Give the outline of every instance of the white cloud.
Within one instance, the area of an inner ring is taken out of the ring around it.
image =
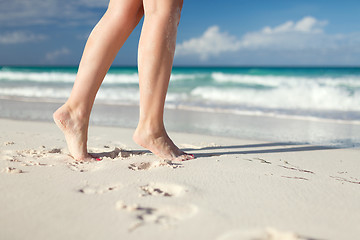
[[[0,44],[15,44],[28,42],[32,42],[41,41],[47,38],[45,37],[47,36],[40,34],[35,34],[30,32],[22,31],[17,31],[13,32],[10,32],[2,34],[0,34]]]
[[[323,31],[323,27],[327,26],[328,21],[319,21],[313,17],[309,16],[307,16],[297,22],[289,21],[285,22],[285,23],[273,28],[267,26],[260,32],[267,34],[272,34],[288,32],[312,33],[322,33]]]
[[[63,48],[50,52],[49,51],[46,55],[46,60],[48,60],[53,61],[62,56],[68,55],[70,54],[70,50],[68,48],[64,47]]]
[[[184,42],[178,45],[176,49],[176,55],[184,55],[195,54],[199,55],[202,60],[206,60],[209,56],[213,55],[217,55],[224,52],[229,52],[236,51],[240,48],[240,43],[235,37],[228,34],[229,33],[221,32],[218,26],[212,26],[205,31],[203,35],[198,38],[194,38]]]
[[[356,51],[360,50],[360,39],[359,34],[350,34],[344,35],[338,34],[330,35],[325,33],[324,28],[328,23],[327,21],[321,21],[311,16],[307,16],[296,22],[289,21],[274,27],[267,26],[258,31],[245,33],[242,37],[238,38],[222,31],[216,26],[209,27],[202,36],[185,41],[179,44],[176,52],[177,56],[192,55],[196,55],[202,60],[206,60],[212,56],[217,56],[223,53],[237,53],[245,51],[249,52],[264,52],[268,51],[273,53],[296,52],[306,51],[316,55],[320,53],[323,54],[329,51],[336,51],[347,50],[352,47]]]
[[[297,22],[289,21],[286,22],[273,28],[267,26],[260,31],[247,33],[240,40],[242,46],[238,49],[260,49],[283,50],[295,50],[321,48],[323,49],[334,45],[335,37],[324,34],[324,28],[327,24],[327,21],[320,21],[312,17],[307,16]]]

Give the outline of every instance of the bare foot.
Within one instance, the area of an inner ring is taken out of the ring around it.
[[[133,136],[133,140],[139,145],[149,150],[157,156],[165,160],[185,161],[186,160],[194,159],[194,156],[192,154],[188,154],[180,150],[172,141],[166,133],[165,129],[157,133],[150,133],[145,129],[141,129],[138,127],[135,132]]]
[[[87,149],[87,138],[88,124],[88,120],[76,112],[71,111],[71,109],[65,105],[63,105],[53,114],[53,118],[56,124],[60,129],[64,133],[68,148],[71,155],[75,160],[84,161],[91,161],[95,159],[92,156],[88,154]]]

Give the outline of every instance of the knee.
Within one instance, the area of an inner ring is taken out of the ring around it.
[[[145,14],[144,12],[145,16],[154,16],[159,19],[161,19],[165,21],[171,20],[178,25],[180,21],[181,13],[183,4],[183,0],[170,0],[158,1],[154,1],[144,1],[144,8]],[[147,2],[150,4],[146,4],[145,2]]]
[[[111,0],[109,3],[106,13],[107,15],[111,16],[113,20],[117,22],[121,22],[123,21],[129,23],[133,20],[137,23],[143,15],[143,11],[142,2],[141,0],[123,1],[119,1]]]

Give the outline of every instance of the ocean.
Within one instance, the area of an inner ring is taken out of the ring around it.
[[[237,119],[241,117],[271,119],[308,122],[303,126],[308,126],[309,122],[320,125],[329,124],[336,126],[351,126],[350,133],[337,135],[333,133],[331,138],[322,136],[300,137],[293,136],[273,138],[268,140],[288,141],[292,139],[302,142],[320,144],[333,144],[337,145],[355,147],[360,146],[360,134],[357,130],[360,125],[360,68],[350,67],[174,67],[172,74],[166,102],[166,109],[180,109],[185,111],[210,114],[225,115],[229,118]],[[77,71],[77,67],[13,67],[1,66],[0,71],[0,98],[2,102],[0,106],[0,117],[6,118],[40,120],[44,120],[40,113],[36,114],[35,105],[50,103],[62,103],[69,96]],[[139,96],[137,67],[112,67],[105,78],[96,99],[96,104],[105,107],[138,106]],[[239,127],[242,131],[225,131],[219,130],[223,125],[219,119],[218,129],[210,129],[207,133],[205,127],[200,127],[202,133],[225,135],[232,135],[236,137],[253,137],[263,132],[251,131],[234,123],[233,129]],[[102,125],[133,126],[122,122],[110,117],[105,118],[95,117],[92,122]],[[35,113],[28,113],[24,115],[24,110],[16,112],[16,107],[22,104],[13,104],[10,111],[9,104],[15,102],[32,103]],[[197,131],[198,124],[195,119],[194,127],[188,129]],[[274,132],[262,135],[278,135]],[[265,125],[271,123],[264,120]]]

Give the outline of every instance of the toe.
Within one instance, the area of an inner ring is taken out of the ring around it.
[[[186,160],[190,160],[195,159],[195,156],[192,154],[186,154]]]
[[[181,160],[181,161],[185,161],[194,159],[195,158],[193,154],[189,154],[185,153],[179,157]]]
[[[76,161],[83,162],[89,162],[100,161],[103,159],[95,157],[89,154],[88,154],[85,156],[76,157],[72,156]]]

